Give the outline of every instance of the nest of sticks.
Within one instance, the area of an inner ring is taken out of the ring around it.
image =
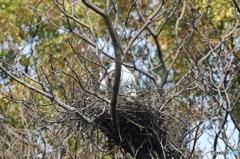
[[[118,133],[114,130],[111,123],[110,105],[94,96],[90,96],[84,93],[78,98],[79,100],[73,104],[80,112],[89,118],[93,119],[93,127],[96,127],[102,131],[108,137],[108,145],[117,146],[124,150],[132,156],[138,159],[163,158],[170,158],[172,159],[183,158],[184,154],[182,150],[186,150],[185,137],[187,132],[188,126],[184,121],[178,120],[177,111],[174,111],[170,104],[162,106],[165,99],[163,98],[150,101],[150,99],[139,99],[128,100],[123,96],[118,98],[117,113],[117,119]],[[89,127],[87,123],[85,123],[85,128]]]
[[[109,139],[110,144],[119,146],[136,158],[140,159],[157,158],[181,158],[183,155],[180,150],[183,146],[183,124],[181,124],[182,127],[180,128],[178,123],[165,113],[168,108],[165,108],[160,111],[158,106],[154,107],[143,102],[135,101],[126,101],[118,104],[117,115],[118,125],[118,129],[117,136],[114,132],[111,123],[111,119],[109,111],[107,111],[97,118],[96,122],[100,129],[105,132]]]

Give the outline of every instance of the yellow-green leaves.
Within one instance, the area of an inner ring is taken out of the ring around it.
[[[198,0],[197,1],[193,2],[194,6],[198,9],[198,13],[206,12],[208,20],[212,21],[215,25],[221,25],[221,23],[225,23],[226,24],[230,22],[231,23],[234,19],[235,21],[237,13],[236,10],[235,10],[233,2],[230,0],[218,0],[212,1],[206,0],[202,1]]]

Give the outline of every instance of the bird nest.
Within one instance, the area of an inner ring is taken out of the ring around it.
[[[111,115],[110,110],[111,110],[110,105],[105,102],[104,101],[93,96],[91,98],[82,94],[81,98],[79,98],[79,102],[74,103],[75,107],[78,107],[81,113],[87,117],[92,119],[94,127],[96,127],[102,131],[108,138],[109,145],[116,145],[123,149],[134,157],[139,159],[158,158],[181,158],[184,154],[180,151],[186,147],[184,140],[184,135],[186,134],[187,126],[184,122],[180,122],[177,119],[175,112],[171,110],[172,108],[165,105],[163,108],[164,99],[157,99],[154,101],[140,99],[136,99],[130,100],[124,97],[119,97],[118,101],[117,110],[117,122],[118,130],[117,134],[112,125]],[[88,124],[84,125],[87,127]]]
[[[102,130],[107,134],[109,139],[112,139],[108,142],[110,142],[121,147],[133,156],[140,159],[142,158],[146,159],[151,158],[180,158],[182,154],[181,153],[178,148],[182,147],[182,134],[175,129],[179,129],[172,119],[171,121],[169,116],[164,113],[167,110],[160,110],[145,104],[138,101],[128,101],[126,102],[119,103],[118,108],[117,118],[118,122],[118,135],[116,136],[111,125],[111,121],[110,114],[107,112],[98,117],[97,123]]]

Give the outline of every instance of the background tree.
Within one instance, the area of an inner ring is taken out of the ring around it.
[[[159,2],[150,0],[136,0],[132,1],[120,0],[116,1],[108,0],[99,2],[94,0],[71,1],[45,0],[35,1],[25,0],[21,2],[14,0],[10,1],[0,1],[1,45],[1,57],[0,61],[1,75],[1,132],[1,158],[131,158],[191,158],[210,155],[198,144],[203,135],[207,133],[213,151],[233,151],[237,149],[239,144],[233,134],[240,130],[239,123],[240,97],[239,34],[240,6],[237,0],[204,1],[190,0],[177,1],[163,0]],[[125,95],[118,93],[122,64],[129,68],[134,74],[137,80],[138,96],[131,101],[127,100]],[[112,62],[116,63],[114,86],[109,97],[99,90],[99,70],[104,68],[107,64]],[[216,154],[211,157],[216,158]]]

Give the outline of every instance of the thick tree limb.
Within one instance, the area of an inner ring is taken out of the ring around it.
[[[121,74],[122,56],[122,51],[121,46],[117,37],[117,35],[116,31],[113,26],[112,21],[111,22],[108,12],[109,14],[108,8],[109,10],[109,6],[106,6],[105,11],[105,12],[92,3],[87,0],[82,0],[83,3],[88,7],[104,18],[105,23],[108,30],[113,43],[114,50],[115,54],[115,65],[116,63],[115,73],[112,90],[111,101],[110,105],[111,107],[111,111],[112,125],[117,135],[118,130],[117,121],[117,102],[118,92],[120,81]]]
[[[239,3],[235,0],[233,0],[233,2],[239,14],[240,14],[240,10]]]
[[[119,87],[121,74],[122,55],[122,52],[120,44],[116,34],[116,32],[109,17],[109,16],[105,18],[105,22],[108,29],[113,42],[114,49],[115,53],[115,64],[116,62],[115,74],[113,84],[111,100],[111,108],[112,124],[114,128],[116,131],[116,133],[118,129],[117,122],[117,99]]]
[[[101,9],[92,3],[88,1],[90,0],[82,0],[83,3],[88,7],[94,11],[98,14],[102,16],[103,17],[107,16],[106,15],[104,11],[104,10]]]

